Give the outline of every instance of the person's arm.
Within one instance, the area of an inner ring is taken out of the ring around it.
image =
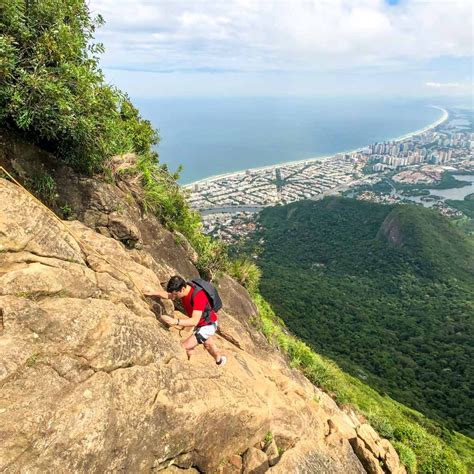
[[[148,289],[143,290],[143,294],[147,296],[157,296],[162,299],[172,299],[172,297],[171,293],[169,293],[161,289],[157,289],[155,290],[147,288]]]
[[[194,310],[190,318],[185,317],[183,318],[176,318],[165,315],[161,317],[164,321],[170,325],[174,325],[184,327],[189,327],[196,326],[201,318],[202,314],[202,311]]]

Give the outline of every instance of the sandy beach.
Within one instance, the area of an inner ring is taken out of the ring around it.
[[[195,181],[182,186],[185,189],[191,188],[197,184],[197,185],[214,181],[233,176],[240,176],[245,174],[249,170],[253,172],[260,171],[270,170],[281,167],[289,166],[293,166],[304,163],[311,162],[319,162],[330,159],[339,154],[347,154],[359,152],[368,146],[368,145],[352,150],[340,151],[334,154],[325,156],[320,156],[269,165],[261,167],[252,168],[211,176],[210,177]],[[396,138],[385,140],[387,142],[399,142],[405,140],[414,136],[422,134],[438,126],[444,122],[449,118],[449,112],[442,107],[433,105],[432,107],[441,110],[443,113],[441,117],[434,122],[423,128],[406,134]]]

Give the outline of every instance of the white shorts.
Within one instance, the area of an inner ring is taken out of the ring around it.
[[[210,337],[216,333],[217,329],[217,322],[215,322],[208,325],[198,327],[197,326],[193,332],[198,342],[198,344],[202,344]]]

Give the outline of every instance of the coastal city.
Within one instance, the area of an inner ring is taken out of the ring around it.
[[[437,122],[426,128],[392,141],[371,144],[365,148],[333,156],[277,165],[214,177],[187,185],[190,205],[201,213],[204,232],[227,242],[233,242],[253,231],[255,226],[255,214],[265,207],[280,204],[285,204],[304,199],[319,199],[332,194],[340,194],[361,199],[384,203],[413,202],[407,189],[419,186],[437,186],[446,172],[474,173],[473,149],[474,135],[470,116],[461,110],[448,111],[442,109],[443,115]],[[463,215],[458,210],[451,208],[438,197],[417,196],[416,203],[436,208],[442,213],[449,216]]]

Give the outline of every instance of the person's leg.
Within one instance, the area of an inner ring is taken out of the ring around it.
[[[225,365],[227,359],[225,356],[221,355],[214,341],[214,335],[217,329],[217,324],[212,324],[197,328],[195,335],[198,343],[203,343],[204,347],[215,360],[218,365]]]
[[[190,336],[181,342],[181,343],[187,354],[188,360],[190,360],[191,356],[195,353],[195,349],[198,344],[198,342],[194,334]]]
[[[203,344],[206,349],[209,353],[215,360],[217,363],[221,359],[221,355],[214,341],[214,336],[210,336]]]

